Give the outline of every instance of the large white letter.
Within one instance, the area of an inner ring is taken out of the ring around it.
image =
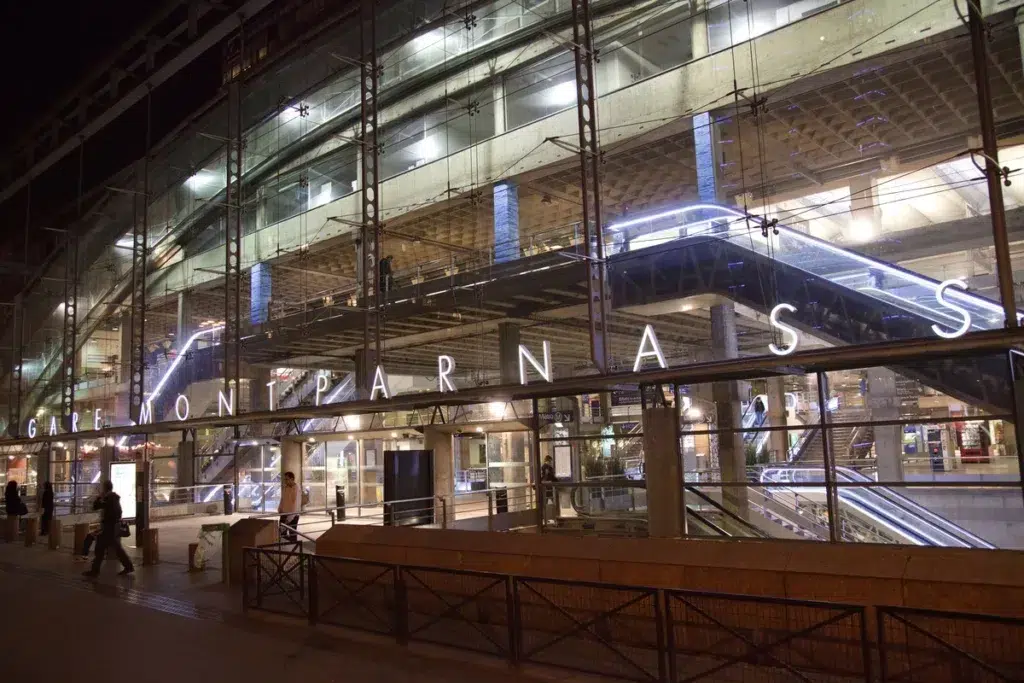
[[[138,424],[147,424],[152,423],[153,419],[152,400],[142,401],[140,407]]]
[[[183,394],[179,394],[176,400],[175,409],[176,417],[181,421],[187,420],[190,415],[190,403],[188,397]],[[182,412],[181,405],[184,400],[184,415]]]
[[[57,421],[55,416],[51,416],[49,435],[54,437],[57,433]]]
[[[272,380],[265,385],[268,387],[269,401],[269,410],[271,411],[275,410],[274,399],[274,387],[277,383],[276,380]]]
[[[449,377],[450,373],[455,369],[455,361],[451,356],[445,355],[438,355],[438,373],[439,392],[444,393],[447,391],[455,392],[456,390]]]
[[[94,430],[99,430],[102,426],[102,421],[101,414],[102,410],[99,408],[94,409]]]
[[[315,405],[319,406],[321,394],[327,391],[328,387],[328,378],[326,374],[321,373],[317,376],[316,383]]]
[[[27,428],[29,438],[35,438],[37,434],[37,422],[35,418],[31,418],[28,422]]]
[[[527,385],[527,374],[524,360],[528,361],[547,383],[552,381],[550,350],[550,344],[546,339],[543,343],[543,351],[544,363],[543,368],[536,359],[524,345],[518,345],[518,357],[520,381],[522,385]]]
[[[222,391],[218,391],[218,416],[223,416],[225,409],[230,417],[234,415],[234,398],[235,396],[234,387],[230,387],[228,397],[225,397]]]
[[[657,360],[660,368],[667,369],[667,364],[652,325],[648,324],[645,327],[632,370],[636,373],[640,369],[644,358],[654,356]],[[649,342],[652,350],[644,350]]]
[[[381,366],[379,364],[376,368],[373,381],[370,400],[376,400],[378,389],[386,400],[390,398],[386,376]]]
[[[74,433],[78,431],[79,414],[77,412],[73,412],[72,415],[71,428],[71,432]]]
[[[937,289],[935,293],[935,297],[939,304],[946,306],[961,315],[963,318],[961,325],[954,332],[947,332],[943,330],[937,325],[933,324],[932,329],[935,334],[943,338],[949,339],[958,338],[968,331],[971,325],[972,318],[969,312],[965,309],[947,300],[944,295],[948,288],[953,287],[963,290],[967,290],[967,286],[965,282],[955,279],[943,281]]]
[[[769,317],[770,324],[782,331],[783,335],[787,334],[791,336],[791,340],[782,348],[777,347],[773,342],[769,344],[769,348],[772,353],[776,355],[783,356],[788,355],[795,351],[798,345],[799,338],[796,330],[788,325],[779,322],[778,318],[779,312],[783,310],[793,313],[798,309],[787,303],[783,303],[775,306],[772,310]]]

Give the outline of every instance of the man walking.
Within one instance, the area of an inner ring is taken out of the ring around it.
[[[101,527],[97,539],[94,559],[91,570],[84,572],[84,576],[93,578],[99,575],[104,557],[108,549],[112,548],[122,565],[122,569],[119,575],[128,575],[134,572],[134,566],[121,544],[121,537],[120,533],[122,514],[122,510],[119,496],[113,490],[113,483],[108,480],[103,483],[103,492],[93,505],[94,509],[101,511]]]
[[[284,541],[296,542],[298,538],[296,531],[299,520],[301,508],[301,497],[300,490],[293,472],[289,471],[284,473],[278,512],[280,513],[281,536]]]

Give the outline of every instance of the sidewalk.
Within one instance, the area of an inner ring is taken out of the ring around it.
[[[5,616],[0,632],[7,654],[3,668],[7,679],[33,683],[64,679],[87,683],[133,678],[154,683],[179,683],[183,680],[332,681],[447,683],[484,679],[491,683],[523,683],[541,680],[582,680],[560,672],[524,673],[511,670],[504,661],[428,646],[400,647],[391,640],[353,633],[310,628],[300,621],[242,614],[240,592],[219,584],[219,570],[190,575],[177,565],[140,566],[132,578],[116,578],[117,564],[106,565],[99,581],[80,578],[84,565],[73,562],[68,552],[0,543],[0,604]]]

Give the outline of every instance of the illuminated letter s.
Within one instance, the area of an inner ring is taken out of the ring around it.
[[[782,303],[775,306],[770,313],[769,320],[772,327],[777,328],[785,335],[789,335],[792,339],[782,348],[777,347],[773,342],[769,344],[769,348],[772,353],[776,355],[783,356],[788,355],[795,351],[798,345],[799,338],[796,330],[788,325],[779,322],[778,318],[780,311],[784,310],[791,313],[795,312],[797,309],[793,306],[787,303]]]
[[[935,334],[943,338],[949,339],[958,338],[968,331],[971,325],[972,319],[970,313],[963,308],[945,299],[945,293],[948,288],[953,287],[963,290],[967,289],[966,283],[960,280],[953,279],[942,282],[936,290],[935,297],[938,303],[954,311],[962,316],[963,320],[960,326],[954,332],[947,332],[943,330],[937,325],[933,324],[932,329]]]

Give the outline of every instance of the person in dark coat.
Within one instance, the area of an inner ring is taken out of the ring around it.
[[[119,496],[113,490],[113,483],[108,480],[103,483],[103,492],[93,505],[94,509],[101,511],[101,527],[97,540],[95,553],[92,567],[89,571],[84,572],[84,576],[92,578],[99,575],[104,557],[108,549],[113,549],[122,565],[121,575],[127,575],[134,572],[134,566],[121,544],[121,537],[120,532],[122,516],[122,510]]]
[[[52,520],[55,506],[53,484],[47,480],[44,484],[42,500],[42,511],[40,535],[44,536],[48,535],[49,531],[50,521]]]
[[[17,481],[12,480],[7,483],[5,491],[5,508],[7,517],[17,517],[26,515],[28,512],[27,507],[20,497]]]

